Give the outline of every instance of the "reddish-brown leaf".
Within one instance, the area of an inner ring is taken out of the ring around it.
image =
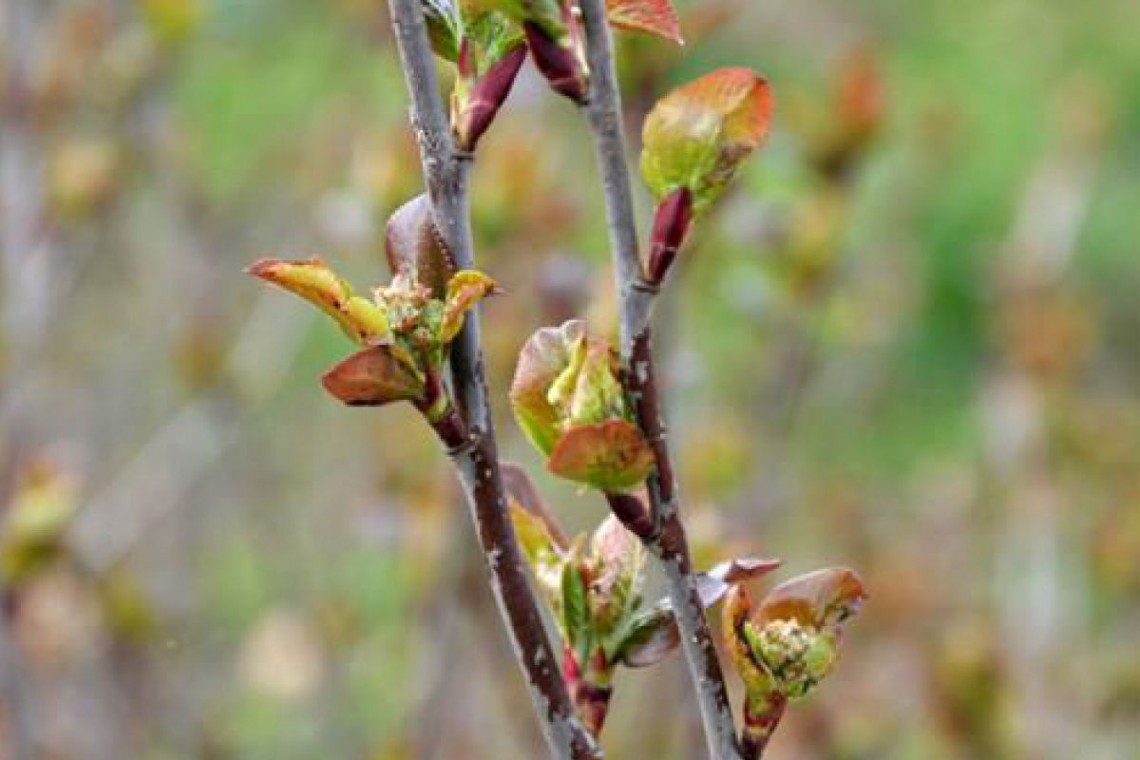
[[[340,401],[353,406],[377,406],[401,400],[414,401],[422,400],[425,391],[423,379],[409,366],[395,357],[389,346],[376,346],[354,353],[331,368],[322,376],[322,384],[329,393]]]
[[[654,456],[641,431],[633,424],[624,420],[610,420],[598,424],[577,426],[563,434],[551,454],[546,466],[552,473],[569,480],[586,484],[604,491],[624,491],[634,488],[644,482],[654,466]]]
[[[431,290],[432,297],[442,300],[447,292],[447,286],[457,269],[434,223],[430,201],[425,193],[404,204],[395,211],[389,219],[386,228],[386,255],[392,274],[414,275],[414,279]]]

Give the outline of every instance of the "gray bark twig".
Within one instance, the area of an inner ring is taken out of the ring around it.
[[[594,135],[603,184],[621,318],[621,350],[626,387],[632,399],[641,428],[654,449],[657,470],[647,485],[656,528],[646,546],[661,561],[681,635],[684,653],[697,696],[710,757],[716,760],[737,760],[741,758],[733,716],[717,652],[695,583],[684,528],[679,516],[676,480],[661,412],[653,365],[651,315],[657,288],[645,281],[639,250],[637,225],[626,149],[611,30],[607,24],[605,0],[579,0],[586,31],[590,89],[586,112]]]
[[[576,715],[549,639],[511,525],[499,465],[494,428],[488,403],[481,348],[478,311],[471,313],[451,353],[452,386],[462,415],[437,429],[454,462],[474,520],[498,607],[508,630],[552,756],[561,760],[591,760],[602,755]],[[411,117],[420,147],[424,176],[437,227],[460,269],[473,266],[473,248],[469,209],[468,173],[471,156],[458,153],[440,93],[420,0],[391,0],[389,5],[405,78],[411,99]]]

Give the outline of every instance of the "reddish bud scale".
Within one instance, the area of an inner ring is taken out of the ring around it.
[[[475,82],[456,120],[455,130],[459,147],[467,151],[474,150],[479,140],[490,126],[509,94],[519,71],[526,57],[526,46],[519,45],[490,67],[486,73]]]
[[[583,673],[572,650],[567,646],[563,647],[563,672],[571,698],[584,725],[595,737],[599,736],[604,726],[612,693],[612,687],[594,682],[591,678],[592,672],[607,677],[608,667],[600,650],[595,656],[595,662]]]
[[[675,260],[678,251],[687,236],[693,217],[693,199],[691,191],[685,186],[674,191],[658,204],[652,230],[650,250],[646,270],[647,279],[654,284],[661,284]]]
[[[524,22],[523,28],[536,66],[554,90],[581,105],[585,102],[588,87],[586,75],[580,63],[571,50],[553,38],[541,27],[531,22]]]

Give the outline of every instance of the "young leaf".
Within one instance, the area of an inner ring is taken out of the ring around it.
[[[559,551],[563,553],[569,550],[570,541],[538,491],[526,470],[516,464],[509,462],[503,462],[500,469],[508,498],[542,522],[546,531]]]
[[[555,537],[550,534],[545,523],[537,516],[529,512],[512,498],[509,502],[510,515],[519,545],[523,551],[538,586],[556,610],[561,609],[562,601],[562,578],[567,562],[567,556],[564,548],[559,546]]]
[[[594,615],[600,635],[605,636],[621,623],[638,602],[645,556],[645,552],[639,539],[623,526],[619,519],[611,514],[596,529],[591,540],[591,555],[594,560],[596,573],[591,586],[591,600],[594,604]]]
[[[332,396],[350,406],[377,406],[401,400],[422,401],[425,393],[424,380],[408,362],[397,358],[392,346],[373,346],[353,354],[332,367],[322,377],[322,384]]]
[[[462,25],[459,6],[456,0],[421,0],[430,42],[434,53],[448,61],[454,62],[458,59]]]
[[[527,342],[521,351],[510,391],[511,405],[520,428],[536,448],[547,456],[552,452],[561,434],[559,427],[561,415],[548,398],[548,391],[570,362],[573,349],[584,339],[586,327],[583,320],[571,320],[561,326],[540,329]]]
[[[474,270],[464,270],[455,274],[448,283],[446,299],[441,327],[440,339],[442,343],[450,343],[462,329],[466,313],[485,297],[495,292],[495,283],[489,276]]]
[[[658,663],[676,649],[680,643],[680,634],[672,610],[662,605],[658,605],[635,616],[630,623],[625,635],[618,644],[613,655],[613,660],[631,668],[644,668]]]
[[[415,281],[429,288],[433,298],[444,299],[449,281],[457,270],[454,260],[443,241],[434,222],[430,200],[426,194],[421,194],[399,207],[390,217],[386,227],[385,251],[390,270],[394,276],[403,275],[412,276]]]
[[[722,611],[722,626],[729,658],[745,686],[750,699],[762,697],[775,687],[772,677],[754,657],[746,633],[753,611],[752,598],[744,586],[737,585],[731,587],[727,595]]]
[[[649,33],[679,44],[683,44],[677,13],[670,0],[607,0],[607,17],[612,25],[621,29]]]
[[[609,420],[600,424],[576,426],[567,431],[558,441],[547,462],[547,467],[552,473],[569,480],[586,484],[603,491],[627,491],[643,483],[652,471],[655,461],[652,451],[641,432],[636,426],[626,420]]]
[[[719,197],[742,163],[759,145],[769,130],[772,108],[772,99],[767,80],[748,69],[725,67],[675,90],[656,104],[644,123],[641,165],[644,180],[658,203],[680,188],[687,188],[692,192],[694,213],[700,213]]]
[[[794,620],[803,625],[817,627],[828,627],[837,625],[857,612],[866,596],[862,581],[858,574],[848,568],[829,568],[798,576],[779,585],[763,599],[755,616],[756,622],[762,624],[776,620]]]
[[[584,579],[579,544],[573,549],[570,558],[563,564],[561,610],[565,634],[569,645],[578,653],[581,661],[585,661],[592,633],[592,624],[588,602],[586,579]]]
[[[304,261],[285,261],[277,259],[261,259],[247,268],[247,273],[272,283],[312,303],[334,319],[351,339],[362,345],[377,345],[391,342],[392,336],[386,317],[381,309],[364,298],[353,296],[350,286],[317,257]]]

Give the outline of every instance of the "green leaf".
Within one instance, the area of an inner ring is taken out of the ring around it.
[[[572,549],[569,557],[563,566],[561,588],[561,610],[564,632],[567,642],[580,656],[579,661],[585,663],[591,643],[593,628],[588,599],[587,584],[584,575],[581,554],[581,543]]]
[[[668,606],[658,605],[636,615],[629,621],[611,655],[613,660],[631,668],[641,668],[650,666],[659,662],[675,650],[680,645],[680,635],[673,612]]]
[[[460,0],[473,12],[491,10],[499,11],[519,23],[530,21],[537,24],[553,35],[564,34],[563,10],[558,0]]]
[[[433,52],[446,60],[454,62],[458,59],[462,29],[460,10],[456,0],[420,0]]]
[[[718,198],[743,162],[759,145],[769,130],[772,108],[772,99],[767,80],[748,69],[728,68],[718,70],[673,91],[656,104],[644,123],[641,164],[643,179],[658,203],[680,188],[688,188],[693,195],[694,213],[699,214]]]

